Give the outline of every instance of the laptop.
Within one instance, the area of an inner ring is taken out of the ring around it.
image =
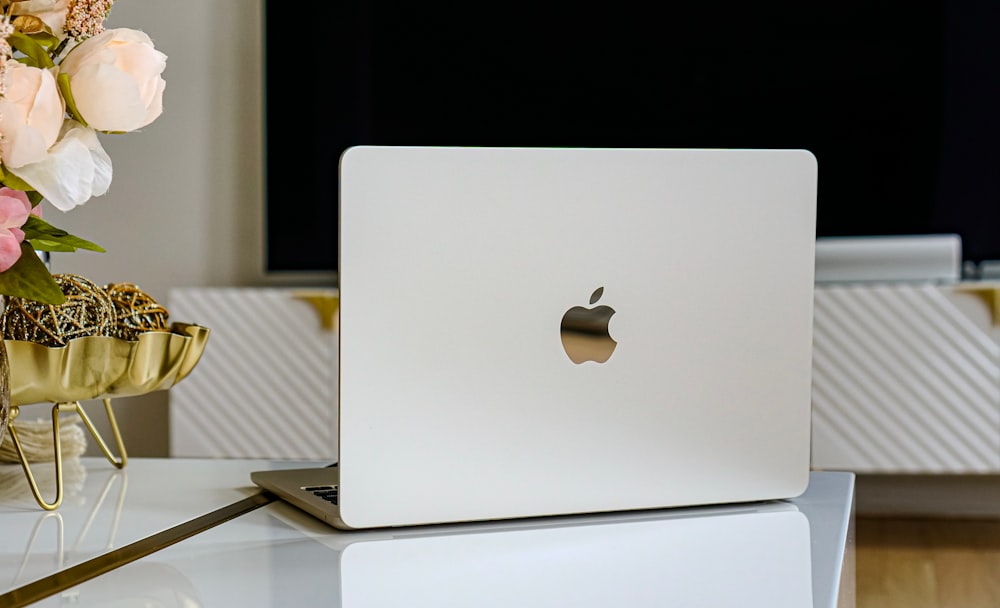
[[[799,496],[807,487],[810,465],[811,353],[817,171],[815,156],[802,150],[522,148],[356,146],[340,159],[340,222],[339,431],[337,466],[254,472],[252,482],[340,529],[363,529],[765,501]]]

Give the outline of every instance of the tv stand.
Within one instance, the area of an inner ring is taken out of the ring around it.
[[[1000,283],[978,281],[946,283],[930,282],[818,283],[815,296],[813,408],[813,467],[817,469],[849,470],[861,473],[900,474],[1000,474]]]

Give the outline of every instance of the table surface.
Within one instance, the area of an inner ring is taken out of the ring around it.
[[[854,477],[851,473],[813,472],[805,495],[789,501],[359,532],[338,531],[259,490],[249,480],[253,470],[325,464],[296,461],[205,459],[133,459],[120,471],[101,458],[82,458],[64,462],[65,501],[57,511],[42,511],[33,500],[19,465],[0,465],[0,606],[35,605],[284,606],[311,603],[333,606],[519,606],[676,605],[825,607],[854,606],[853,551]],[[33,468],[44,495],[54,493],[52,470],[40,465]]]

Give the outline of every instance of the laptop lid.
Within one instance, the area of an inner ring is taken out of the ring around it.
[[[811,346],[817,166],[812,154],[798,150],[499,148],[361,146],[347,150],[340,161],[340,518],[349,527],[363,528],[765,500],[795,496],[806,488],[809,468]]]

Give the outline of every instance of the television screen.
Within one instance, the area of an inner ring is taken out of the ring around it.
[[[265,2],[267,272],[337,270],[337,163],[342,150],[355,144],[498,146],[805,148],[819,161],[818,237],[956,233],[962,237],[964,258],[973,261],[1000,259],[1000,146],[996,146],[1000,93],[992,65],[1000,65],[1000,39],[991,28],[1000,21],[1000,7],[972,1],[801,3],[792,6],[722,3],[574,5],[558,10],[539,5],[497,5],[348,0],[311,3],[307,12],[295,13],[279,2]]]

